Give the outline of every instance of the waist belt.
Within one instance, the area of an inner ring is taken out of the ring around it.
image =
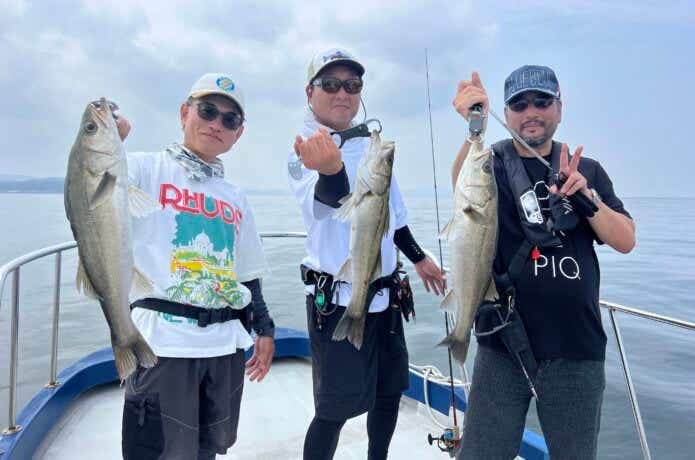
[[[147,298],[134,301],[130,306],[131,310],[135,308],[142,308],[196,320],[199,327],[205,327],[211,324],[227,322],[233,320],[239,320],[248,331],[251,321],[251,310],[248,306],[242,309],[234,309],[228,306],[221,308],[206,308],[183,304],[162,299]]]
[[[334,281],[334,276],[326,272],[318,272],[301,263],[300,267],[302,282],[306,285],[312,285],[323,291],[331,293],[331,297],[327,299],[328,303],[332,301],[332,295],[334,284],[341,281]],[[387,288],[391,288],[395,287],[394,274],[388,275],[377,279],[369,284],[367,302],[369,305],[373,297],[378,291]]]
[[[326,272],[319,272],[314,270],[303,264],[300,265],[302,281],[305,285],[316,285],[318,281],[324,278],[326,285],[332,285],[334,281],[334,276]],[[373,286],[376,290],[393,287],[393,274],[391,274],[377,279],[370,284],[370,288]]]

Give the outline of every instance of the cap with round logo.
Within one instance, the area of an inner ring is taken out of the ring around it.
[[[244,98],[243,94],[235,80],[229,74],[221,73],[207,73],[200,77],[193,85],[187,97],[201,97],[213,94],[218,94],[226,97],[230,99],[238,105],[241,111],[241,115],[244,116],[245,109]]]

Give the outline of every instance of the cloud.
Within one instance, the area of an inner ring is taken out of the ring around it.
[[[620,115],[640,91],[645,104],[670,104],[673,88],[688,87],[694,72],[690,61],[680,63],[679,72],[663,73],[671,56],[691,56],[693,47],[678,37],[692,35],[693,14],[686,2],[660,3],[609,0],[605,2],[531,0],[522,4],[502,1],[354,1],[347,5],[314,1],[205,1],[193,7],[184,0],[156,1],[116,0],[43,3],[0,0],[0,59],[0,90],[4,96],[0,122],[6,144],[2,151],[3,172],[41,176],[62,176],[84,105],[103,94],[117,101],[134,125],[126,146],[131,150],[155,150],[181,137],[177,111],[191,84],[204,72],[220,70],[234,73],[247,98],[248,124],[243,137],[226,159],[231,176],[243,186],[285,188],[284,160],[301,122],[305,105],[306,66],[312,54],[337,44],[352,50],[366,65],[364,98],[369,116],[381,118],[386,136],[397,140],[397,172],[404,189],[431,184],[431,170],[424,59],[427,47],[436,150],[443,180],[448,181],[446,170],[465,136],[466,125],[450,106],[457,82],[479,69],[494,107],[501,111],[500,94],[505,75],[516,66],[530,62],[545,63],[556,68],[568,100],[561,134],[592,141],[597,152],[619,150],[618,139],[629,139],[634,159],[654,146],[634,141],[628,118]],[[692,119],[686,94],[663,111],[680,113],[667,128],[670,143],[686,145],[684,121]],[[595,111],[596,100],[610,101],[613,114]],[[505,136],[500,127],[490,123],[489,139]],[[609,138],[595,127],[599,123],[614,134]]]

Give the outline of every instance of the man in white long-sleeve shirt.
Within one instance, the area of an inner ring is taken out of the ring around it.
[[[306,91],[309,107],[301,133],[295,140],[295,151],[290,154],[288,168],[290,185],[300,206],[307,233],[307,254],[303,261],[303,279],[307,287],[307,315],[312,355],[315,416],[307,432],[304,447],[304,460],[333,459],[341,428],[347,419],[368,412],[367,426],[369,438],[368,460],[386,459],[390,441],[395,428],[401,394],[408,386],[408,355],[399,311],[391,308],[389,288],[382,288],[369,304],[362,348],[358,350],[345,340],[332,341],[333,332],[351,297],[351,284],[343,282],[331,282],[349,253],[350,223],[331,218],[340,200],[351,191],[360,159],[369,146],[369,138],[359,137],[348,139],[339,149],[329,133],[349,129],[359,108],[364,71],[362,64],[344,49],[330,49],[317,55],[310,61]],[[407,226],[407,212],[396,178],[391,181],[388,231],[381,244],[382,277],[389,278],[396,269],[396,246],[412,261],[426,288],[438,294],[443,290],[444,274],[416,243]]]

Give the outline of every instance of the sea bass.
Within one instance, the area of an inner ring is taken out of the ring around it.
[[[492,275],[492,267],[496,249],[498,225],[497,209],[498,205],[496,184],[494,175],[492,149],[483,150],[483,141],[473,143],[457,178],[454,194],[454,214],[451,220],[441,232],[440,238],[447,240],[450,252],[450,290],[440,305],[445,309],[453,309],[453,305],[458,305],[456,324],[453,331],[439,343],[449,347],[455,359],[462,363],[466,360],[469,346],[471,330],[478,307],[485,298],[491,299],[497,297]]]
[[[333,340],[339,341],[345,338],[359,350],[362,346],[365,323],[368,305],[366,305],[369,284],[382,276],[381,256],[381,246],[384,235],[388,232],[389,218],[389,200],[395,145],[392,141],[382,141],[377,131],[372,131],[369,149],[362,157],[358,166],[352,194],[348,196],[334,217],[344,220],[351,218],[349,255],[335,278],[352,282],[352,295],[347,309],[335,328]]]
[[[151,283],[133,267],[131,231],[131,214],[141,216],[161,207],[142,191],[128,184],[128,175],[125,150],[118,133],[113,113],[114,104],[103,98],[99,101],[90,103],[84,112],[78,134],[69,156],[64,195],[66,214],[78,247],[79,261],[77,276],[77,288],[85,294],[99,301],[110,329],[111,341],[119,376],[123,380],[134,371],[138,365],[151,368],[156,362],[156,357],[131,320],[129,304],[129,293],[134,283],[144,292],[151,291]]]

